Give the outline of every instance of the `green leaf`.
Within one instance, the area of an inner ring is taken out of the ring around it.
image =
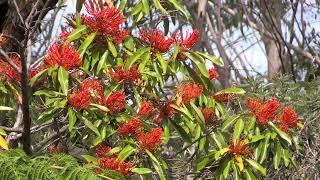
[[[207,54],[197,51],[196,53],[204,58],[209,60],[213,63],[217,65],[222,67],[223,65],[224,67],[224,63],[220,58]]]
[[[127,0],[122,0],[120,1],[119,10],[122,11],[126,8],[125,7],[127,2]]]
[[[123,161],[128,157],[134,152],[137,150],[130,145],[127,145],[119,154],[118,156],[119,160]]]
[[[168,67],[167,63],[163,57],[162,55],[157,53],[156,55],[158,60],[159,60],[161,67],[163,72],[166,73],[167,71],[167,67]]]
[[[262,149],[259,162],[261,164],[263,163],[267,156],[268,149],[269,145],[270,133],[268,133],[265,138],[263,142]]]
[[[69,130],[70,132],[74,127],[75,124],[77,120],[76,115],[72,108],[69,108],[68,110],[69,124],[69,128],[68,126]]]
[[[201,161],[199,161],[196,165],[196,171],[200,171],[204,169],[213,159],[214,158],[210,158],[212,159],[211,161],[209,157],[203,157],[205,158],[201,159]]]
[[[118,52],[117,51],[116,47],[115,46],[111,40],[108,40],[108,48],[111,52],[114,57],[117,57]]]
[[[0,135],[6,136],[7,134],[1,127],[0,130]]]
[[[5,106],[0,106],[0,111],[10,111],[15,110],[13,108]]]
[[[202,125],[205,121],[204,117],[200,109],[192,102],[190,104],[197,114],[199,118],[200,118],[202,122],[201,121]]]
[[[245,159],[252,167],[259,171],[265,176],[266,176],[266,169],[261,165],[255,161],[250,159]]]
[[[97,164],[97,160],[96,157],[88,155],[81,155],[87,162],[91,162],[95,164]]]
[[[231,161],[229,159],[225,164],[224,168],[223,169],[223,174],[224,178],[227,178],[228,175],[230,170]]]
[[[152,163],[158,174],[160,178],[160,180],[165,180],[166,178],[164,174],[163,170],[159,162],[156,158],[150,151],[146,150],[146,152],[151,159],[152,161]]]
[[[185,128],[183,128],[178,124],[174,121],[170,121],[181,136],[186,142],[191,143],[192,143],[192,141],[190,137],[184,129]]]
[[[77,117],[81,119],[86,126],[94,132],[95,132],[97,136],[101,136],[101,135],[98,129],[93,123],[83,116],[81,114],[77,113]]]
[[[102,56],[98,64],[97,69],[97,74],[99,74],[102,69],[105,65],[109,54],[109,52],[107,49]]]
[[[150,6],[149,8],[150,4],[149,6],[149,0],[142,0],[143,7],[143,11],[145,14],[145,15],[149,16],[150,14]]]
[[[134,168],[130,171],[138,174],[148,174],[152,173],[152,170],[148,168]]]
[[[286,149],[282,148],[282,156],[284,161],[285,167],[288,167],[289,166],[290,158],[290,154],[288,149]]]
[[[67,95],[68,93],[69,78],[69,74],[68,71],[67,71],[61,66],[60,65],[58,72],[58,80],[61,86],[62,92],[65,94],[63,95]]]
[[[277,141],[276,146],[275,153],[273,158],[274,168],[277,169],[278,169],[281,161],[281,148],[279,143]]]
[[[209,78],[209,72],[204,62],[200,62],[203,61],[199,58],[202,58],[190,53],[186,53],[187,57],[193,62],[194,62],[200,71],[200,72],[204,77]]]
[[[109,112],[110,110],[106,107],[102,105],[92,103],[91,105],[90,103],[90,105],[99,109],[105,112]]]
[[[240,118],[239,114],[238,116],[231,116],[225,121],[223,123],[221,128],[223,128],[220,130],[225,131],[226,131],[236,120]]]
[[[84,25],[83,25],[79,27],[75,29],[74,29],[68,37],[67,41],[65,42],[68,44],[73,41],[80,38],[85,32],[87,27]]]
[[[236,166],[234,161],[232,161],[231,164],[231,166],[233,170],[233,177],[235,180],[239,180],[240,179],[239,175],[240,176],[238,172],[238,170]]]
[[[245,167],[244,171],[246,175],[246,179],[249,180],[256,180],[256,177],[255,176],[250,169],[246,168]]]
[[[241,88],[237,88],[233,87],[234,88],[227,88],[222,90],[215,93],[215,95],[222,94],[235,94],[242,95],[246,93],[246,91]]]
[[[65,96],[65,94],[59,92],[47,90],[41,90],[37,91],[33,94],[37,96],[44,95],[50,97]]]
[[[164,14],[168,14],[168,12],[164,9],[159,0],[153,0],[154,5],[157,10],[161,10],[159,11],[162,12]]]
[[[83,56],[85,53],[85,52],[87,49],[91,44],[94,40],[96,36],[96,33],[94,32],[87,36],[83,43],[81,45],[79,49],[80,55],[82,58]]]
[[[43,70],[38,73],[33,77],[31,79],[29,83],[31,87],[33,86],[35,82],[39,79],[39,77],[47,71],[47,69],[45,69]]]
[[[239,118],[235,125],[233,134],[233,138],[236,140],[238,140],[240,136],[240,135],[242,132],[244,128],[244,123],[242,119],[240,118]]]
[[[150,48],[144,47],[146,48],[142,48],[136,51],[130,58],[127,62],[125,66],[127,70],[130,69],[133,64],[144,54],[150,51]]]
[[[187,19],[189,19],[189,15],[186,11],[183,6],[184,5],[179,2],[180,1],[174,0],[169,0],[169,2],[173,4],[176,9],[182,12]]]
[[[289,145],[292,145],[291,139],[287,134],[276,127],[275,124],[269,121],[268,123],[270,127],[271,125],[272,130],[273,128],[278,135],[279,133],[279,136],[283,139],[288,142]]]

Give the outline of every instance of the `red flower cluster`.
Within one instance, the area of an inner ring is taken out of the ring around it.
[[[144,134],[146,133],[142,133],[136,138],[138,139],[140,148],[143,149],[151,151],[155,151],[158,147],[162,141],[161,134],[162,136],[163,132],[161,128],[153,128],[150,133]]]
[[[115,157],[99,157],[97,158],[98,164],[102,169],[109,170],[113,170],[118,172],[124,175],[125,176],[129,175],[130,172],[132,168],[133,167],[131,163],[124,162]]]
[[[171,107],[172,104],[174,104],[174,100],[170,99],[166,101],[165,101],[163,105],[159,107],[161,108],[160,109],[161,113],[160,111],[161,116],[170,117],[171,117],[178,112],[177,111],[177,110]]]
[[[124,109],[126,104],[125,97],[126,97],[124,92],[123,90],[119,90],[110,95],[109,97],[105,99],[104,104],[110,111],[112,113],[116,113],[120,112]]]
[[[20,81],[21,78],[19,73],[9,64],[3,60],[0,59],[0,78],[5,81],[8,80]],[[10,56],[10,59],[17,67],[21,68],[21,63],[20,58],[16,55],[14,54]]]
[[[178,94],[181,96],[183,104],[184,103],[188,103],[192,100],[200,96],[203,92],[203,87],[200,85],[196,84],[192,82],[190,82],[182,85],[177,88]]]
[[[143,101],[139,110],[137,114],[143,116],[147,116],[151,114],[153,109],[153,107],[152,103],[147,101]]]
[[[251,151],[248,145],[245,144],[244,140],[239,139],[237,142],[236,141],[235,143],[233,138],[231,138],[229,148],[229,153],[234,156],[239,155],[246,156],[250,154],[251,152]]]
[[[97,156],[99,157],[103,157],[108,153],[109,153],[111,149],[110,147],[105,145],[106,144],[98,144],[100,145],[96,146],[95,151]]]
[[[57,65],[64,67],[67,70],[78,68],[81,66],[82,66],[82,61],[81,61],[79,53],[70,45],[59,44],[55,43],[50,48],[48,52],[48,54],[44,59],[44,63],[47,67],[51,67]]]
[[[163,33],[158,29],[154,29],[156,30],[148,30],[140,31],[140,38],[143,42],[147,44],[151,47],[153,52],[155,52],[166,53],[173,42],[173,39],[171,38],[166,39]]]
[[[216,117],[215,110],[213,108],[209,107],[205,108],[204,108],[201,110],[204,117],[206,123],[208,124],[212,123],[215,117]]]
[[[214,79],[218,79],[219,75],[216,68],[210,68],[209,71],[209,78],[210,80]]]
[[[296,113],[293,108],[289,107],[287,107],[282,110],[282,114],[280,114],[277,118],[280,124],[279,128],[285,132],[287,132],[289,128],[291,128],[296,127],[298,122],[298,118]]]
[[[85,4],[86,9],[89,14],[89,16],[82,16],[84,21],[84,24],[88,25],[91,31],[97,32],[97,38],[98,42],[104,43],[107,39],[111,39],[115,44],[120,44],[128,35],[128,31],[121,28],[121,24],[123,24],[125,19],[125,18],[122,14],[117,8],[113,7],[104,6],[104,4],[102,0],[98,0],[98,2],[95,0],[87,0]]]
[[[102,89],[101,82],[98,80],[90,79],[86,79],[88,80],[84,80],[79,90],[75,93],[69,95],[68,98],[69,104],[73,107],[80,110],[83,109],[85,109],[89,107],[93,100],[96,100],[97,103],[99,103],[103,102],[104,98],[104,94]]]
[[[111,72],[110,74],[113,81],[118,82],[132,82],[137,80],[141,78],[141,75],[139,71],[137,66],[135,65],[133,65],[127,72],[122,65],[120,66],[116,66],[115,68],[115,72]]]
[[[185,38],[183,38],[183,34],[181,33],[173,33],[173,35],[172,35],[175,42],[177,44],[182,48],[183,48],[183,51],[190,50],[194,47],[198,40],[200,36],[200,32],[196,29],[189,35],[187,34]]]
[[[234,94],[230,93],[219,93],[221,94],[217,94],[213,96],[213,100],[214,99],[219,102],[222,103],[231,101],[235,96]]]
[[[274,119],[278,110],[280,106],[280,105],[277,99],[271,99],[264,103],[259,99],[248,99],[246,102],[246,106],[254,113],[257,118],[257,122],[262,125],[266,124],[267,121],[270,121]]]
[[[59,34],[60,38],[64,41],[68,41],[67,40],[69,37],[71,33],[71,31],[63,31]]]
[[[137,135],[139,133],[139,129],[142,123],[139,119],[131,119],[131,120],[121,125],[117,130],[118,134],[125,136],[130,136]]]

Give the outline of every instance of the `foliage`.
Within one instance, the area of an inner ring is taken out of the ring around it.
[[[210,63],[217,67],[224,65],[219,58],[193,49],[200,35],[196,29],[187,36],[185,32],[173,33],[169,38],[159,29],[140,28],[150,12],[157,11],[165,15],[172,9],[178,10],[177,14],[189,17],[178,0],[160,1],[156,0],[150,1],[144,0],[131,7],[126,7],[126,1],[122,1],[115,7],[109,3],[108,5],[89,0],[84,4],[88,14],[76,14],[68,19],[70,32],[63,32],[58,40],[52,45],[44,59],[30,78],[30,84],[34,91],[31,104],[33,122],[37,124],[50,123],[59,126],[56,138],[62,146],[75,146],[86,150],[87,154],[82,156],[90,165],[80,166],[66,154],[59,158],[40,156],[30,159],[18,151],[10,151],[4,154],[1,161],[12,173],[3,172],[5,176],[20,176],[20,171],[39,179],[43,178],[76,177],[87,179],[106,176],[110,178],[118,177],[139,175],[143,178],[153,178],[155,171],[160,179],[167,179],[171,167],[165,159],[189,157],[188,161],[192,166],[189,172],[200,177],[208,171],[212,172],[218,179],[235,178],[255,179],[267,175],[267,164],[272,158],[274,170],[283,165],[287,167],[296,165],[293,153],[299,145],[299,136],[296,130],[299,124],[294,111],[291,107],[286,114],[286,107],[275,99],[266,101],[256,98],[253,104],[248,99],[246,105],[248,109],[237,107],[237,98],[244,96],[246,92],[240,88],[219,89],[216,71],[207,69],[206,64]],[[8,77],[4,82],[3,91],[10,99],[19,98],[19,80]],[[51,135],[49,130],[39,136],[34,136],[35,141]],[[164,31],[170,31],[167,22],[163,19]],[[13,164],[23,164],[15,171]],[[67,134],[67,144],[61,135]],[[96,148],[96,155],[92,154],[91,148]],[[173,154],[164,149],[174,149]],[[129,27],[122,27],[124,22]],[[8,88],[15,89],[9,93]],[[18,152],[17,156],[9,154]],[[112,170],[119,172],[114,175]],[[4,105],[14,105],[8,102]]]

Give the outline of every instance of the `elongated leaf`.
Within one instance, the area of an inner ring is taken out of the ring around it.
[[[265,139],[264,139],[262,147],[262,151],[260,157],[259,163],[262,164],[266,158],[267,156],[269,144],[270,134],[267,134]]]
[[[255,176],[250,169],[246,168],[245,167],[244,171],[246,175],[246,179],[249,180],[256,180],[256,177]]]
[[[70,108],[68,110],[69,124],[69,126],[68,127],[70,132],[72,130],[77,120],[75,112]]]
[[[228,175],[230,170],[231,161],[229,161],[231,160],[227,161],[223,169],[223,174],[224,178],[227,178]]]
[[[168,67],[167,63],[161,54],[157,54],[157,56],[156,54],[157,58],[159,61],[163,72],[166,73],[167,71],[167,67]]]
[[[33,86],[35,82],[39,79],[39,77],[47,71],[47,69],[45,69],[43,70],[38,73],[33,77],[31,79],[29,83],[31,87],[32,86]]]
[[[119,154],[118,156],[119,160],[123,161],[128,157],[134,152],[137,150],[130,145],[127,145]]]
[[[204,169],[210,162],[211,160],[212,162],[213,158],[210,159],[209,157],[204,157],[204,158],[200,160],[202,161],[199,161],[196,165],[196,171],[200,171]]]
[[[1,127],[0,130],[0,135],[6,136],[7,134]]]
[[[83,43],[81,45],[79,49],[80,55],[82,58],[84,54],[87,49],[91,44],[94,40],[96,36],[96,33],[91,33],[91,34],[87,36]]]
[[[174,121],[170,121],[174,126],[175,128],[184,140],[189,143],[192,143],[192,141],[189,135],[188,134],[184,129],[185,128],[183,128]]]
[[[109,52],[107,49],[102,56],[98,64],[97,69],[97,74],[99,74],[102,69],[105,65],[109,54]]]
[[[126,66],[125,64],[126,69],[130,69],[133,64],[138,60],[139,60],[140,57],[145,53],[149,52],[150,50],[150,48],[144,47],[146,48],[142,48],[136,51],[133,55],[133,57],[132,55],[128,61],[127,60]]]
[[[97,160],[96,157],[88,155],[80,155],[88,162],[90,162],[94,164],[97,164]]]
[[[163,170],[159,162],[156,158],[150,151],[146,150],[146,152],[151,159],[152,161],[152,163],[158,174],[160,178],[160,180],[165,180],[166,178],[164,174]]]
[[[8,144],[8,143],[0,134],[0,147],[6,150],[8,150],[9,149]]]
[[[277,134],[283,139],[288,142],[289,145],[292,145],[292,143],[291,139],[287,134],[276,127],[273,123],[269,121],[268,123],[270,127],[271,125],[272,130],[273,128]]]
[[[241,88],[237,88],[233,87],[234,88],[227,88],[222,90],[215,93],[215,95],[224,94],[235,94],[242,95],[246,93],[246,91]]]
[[[152,173],[152,170],[148,168],[134,168],[130,171],[138,174],[148,174]]]
[[[116,47],[115,46],[111,40],[108,40],[108,48],[111,52],[114,57],[117,57],[118,52],[117,51]]]
[[[265,176],[266,176],[266,169],[261,165],[255,161],[250,159],[245,159],[252,167],[259,171]]]
[[[168,12],[164,9],[159,0],[153,0],[154,5],[156,9],[160,10],[160,12],[162,12],[164,14],[168,14]]]
[[[236,166],[234,161],[232,161],[231,164],[231,166],[233,170],[233,177],[235,180],[239,180],[240,179],[240,175],[239,174]]]
[[[209,72],[205,65],[205,63],[200,60],[202,59],[200,59],[196,56],[190,53],[187,53],[188,58],[193,62],[194,62],[200,71],[203,76],[207,78],[209,78]]]
[[[149,8],[150,4],[149,6],[149,0],[142,0],[143,7],[143,11],[147,16],[150,15],[150,6]]]
[[[274,168],[277,169],[278,169],[281,161],[281,148],[279,142],[278,144],[277,142],[276,147],[275,153],[273,158]]]
[[[239,139],[240,135],[242,132],[244,128],[244,123],[242,119],[240,118],[239,118],[236,123],[234,127],[233,137],[236,141],[237,140]]]
[[[169,2],[173,4],[176,9],[182,12],[187,19],[189,19],[190,16],[189,15],[186,11],[181,3],[177,0],[169,0]]]
[[[105,112],[109,112],[110,110],[106,107],[102,105],[96,104],[92,104],[94,103],[90,104],[90,105],[99,109]]]
[[[198,52],[195,52],[204,58],[209,60],[213,63],[219,66],[224,66],[224,62],[219,58],[211,55],[196,51]]]
[[[101,135],[98,129],[93,123],[83,116],[81,114],[77,113],[77,115],[76,113],[77,117],[81,119],[85,125],[99,136],[101,136]]]
[[[0,106],[0,111],[5,110],[5,111],[9,111],[14,110],[13,108],[5,106]]]
[[[237,119],[239,119],[240,116],[239,115],[237,116],[232,116],[230,117],[225,121],[224,122],[222,125],[222,131],[226,131]]]
[[[73,30],[70,35],[69,35],[67,40],[66,43],[69,43],[75,40],[80,38],[85,32],[87,27],[84,25],[82,26],[81,26]]]
[[[58,75],[58,80],[60,84],[62,91],[64,94],[65,95],[69,94],[68,93],[68,92],[69,76],[68,71],[67,71],[61,66],[60,68],[59,66]]]
[[[200,109],[192,102],[190,103],[192,107],[195,111],[200,119],[201,119],[202,123],[201,121],[202,125],[205,121],[204,117]]]

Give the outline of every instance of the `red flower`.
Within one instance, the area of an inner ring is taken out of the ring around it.
[[[153,119],[153,122],[159,125],[161,125],[161,124],[163,120],[163,116],[161,115],[157,116],[157,117]]]
[[[19,73],[9,64],[3,60],[0,59],[0,79],[1,77],[4,81],[9,80],[13,80],[19,82],[21,78]],[[19,56],[18,56],[14,54],[9,57],[12,62],[19,68],[21,68],[21,62]]]
[[[218,79],[219,75],[216,68],[213,68],[209,69],[209,78],[210,80],[214,79]]]
[[[120,90],[119,90],[110,95],[104,102],[105,106],[109,109],[111,113],[117,113],[122,111],[125,107],[126,103],[125,99],[125,95],[124,91]]]
[[[151,114],[153,109],[153,107],[152,103],[147,101],[143,101],[140,108],[138,112],[138,115],[145,116],[147,116]]]
[[[257,118],[257,122],[262,125],[263,125],[268,121],[273,120],[275,117],[279,107],[280,107],[280,105],[277,99],[271,99],[267,101],[256,114]]]
[[[125,136],[129,136],[136,135],[138,132],[139,134],[139,129],[142,123],[139,119],[131,119],[131,120],[121,125],[117,130],[118,134]]]
[[[111,148],[110,147],[105,145],[106,144],[99,144],[95,149],[96,155],[99,157],[104,157],[106,154],[110,152]]]
[[[239,155],[246,156],[250,154],[251,152],[251,151],[248,145],[245,144],[244,140],[238,139],[237,143],[236,141],[235,143],[233,138],[231,138],[229,147],[229,151],[230,149],[229,153],[234,156]]]
[[[30,69],[29,72],[29,79],[31,79],[40,72],[46,68],[46,67],[42,65],[36,68]]]
[[[63,31],[59,34],[60,38],[64,41],[68,41],[67,40],[69,37],[71,33],[71,31]]]
[[[181,96],[183,104],[184,103],[188,103],[192,100],[200,96],[203,92],[203,87],[200,85],[190,82],[191,83],[186,83],[180,86],[179,86],[177,90],[179,95]]]
[[[115,157],[99,157],[97,158],[98,164],[102,169],[109,170],[113,170],[118,172],[124,175],[125,176],[129,175],[130,172],[132,168],[132,164],[130,163],[124,162]]]
[[[96,99],[97,103],[98,104],[99,104],[103,103],[104,99],[104,92],[102,88],[101,81],[93,79],[87,79],[83,81],[81,85],[80,91],[87,91],[90,95]]]
[[[171,107],[172,104],[174,104],[174,100],[170,99],[171,100],[168,100],[165,102],[164,103],[161,107],[160,105],[160,112],[161,110],[160,115],[163,116],[167,117],[171,117],[178,112],[177,111],[177,110]]]
[[[175,33],[172,35],[175,42],[177,44],[184,49],[183,50],[183,51],[190,50],[194,47],[198,40],[200,36],[200,32],[196,29],[189,35],[187,34],[185,38],[183,38],[183,34],[181,33]]]
[[[250,98],[246,100],[245,105],[248,109],[250,109],[251,112],[255,114],[260,111],[263,106],[263,103],[260,98]]]
[[[158,147],[162,141],[161,134],[162,136],[163,132],[161,128],[153,128],[150,132],[146,134],[144,133],[140,134],[137,138],[138,139],[140,148],[143,149],[151,151],[155,151]]]
[[[171,38],[166,39],[164,35],[159,29],[156,29],[152,31],[151,30],[147,31],[149,30],[140,31],[140,38],[142,41],[143,42],[147,44],[151,47],[153,52],[155,52],[166,53],[173,42],[173,39]]]
[[[116,66],[115,68],[115,72],[111,72],[110,74],[113,81],[118,82],[132,82],[137,80],[141,78],[141,75],[139,71],[137,66],[135,65],[133,65],[127,72],[122,65],[120,66]]]
[[[213,108],[207,107],[208,108],[203,108],[202,111],[202,113],[204,117],[206,123],[208,124],[212,123],[216,115],[215,116],[215,112]]]
[[[219,102],[221,103],[226,102],[227,102],[231,101],[234,97],[235,95],[231,93],[219,93],[221,94],[217,94],[213,96],[213,100],[214,99]]]
[[[298,122],[298,118],[296,113],[293,108],[289,107],[287,107],[283,109],[282,114],[280,114],[278,118],[277,118],[280,123],[280,129],[281,129],[286,132],[287,132],[289,128],[291,128],[296,127]]]
[[[71,94],[68,97],[68,101],[71,106],[75,108],[80,110],[85,109],[89,107],[91,103],[91,97],[88,91],[78,91],[78,92]]]
[[[102,43],[106,43],[107,39],[111,39],[115,44],[120,44],[128,35],[128,31],[121,28],[121,24],[123,24],[125,19],[125,18],[122,14],[117,8],[104,6],[103,2],[100,0],[98,2],[95,0],[87,0],[85,4],[86,9],[89,14],[89,16],[83,16],[84,24],[88,25],[91,31],[97,32],[97,40]]]
[[[81,66],[82,66],[82,61],[81,61],[79,53],[70,45],[59,44],[55,44],[50,47],[50,48],[47,56],[45,57],[44,62],[46,66],[51,67],[57,65],[64,67],[67,70],[78,68]]]

